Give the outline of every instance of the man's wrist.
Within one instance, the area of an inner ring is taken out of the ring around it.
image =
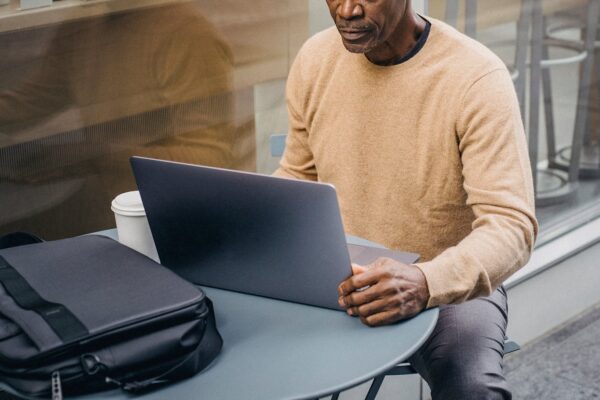
[[[421,290],[419,294],[419,297],[423,304],[423,309],[430,307],[431,294],[429,288],[429,286],[426,274],[418,264],[409,264],[417,270],[421,277]]]

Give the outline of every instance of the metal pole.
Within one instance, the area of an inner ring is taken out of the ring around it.
[[[556,156],[555,132],[554,115],[551,78],[551,72],[549,67],[543,68],[542,66],[542,84],[544,103],[544,110],[547,145],[547,156],[550,161],[554,160]],[[543,60],[549,60],[549,47],[542,42],[542,54]],[[544,33],[546,30],[546,21],[544,18]]]
[[[526,123],[526,107],[525,103],[526,85],[526,72],[530,30],[531,18],[531,0],[523,0],[521,3],[521,9],[518,21],[517,22],[517,31],[515,57],[515,67],[518,73],[518,75],[515,81],[515,87],[522,117],[524,126]]]
[[[543,19],[542,0],[532,0],[532,15],[531,56],[530,89],[529,127],[528,138],[530,160],[534,185],[537,195],[537,176],[539,120],[541,69],[543,38]]]

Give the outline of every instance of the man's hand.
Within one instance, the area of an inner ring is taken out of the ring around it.
[[[338,286],[339,302],[340,306],[346,308],[348,315],[359,316],[362,322],[370,326],[387,325],[413,316],[424,310],[430,297],[425,276],[417,266],[404,264],[388,258],[380,258],[368,267],[364,267],[353,264],[353,275]]]

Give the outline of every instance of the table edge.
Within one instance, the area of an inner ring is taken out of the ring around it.
[[[383,366],[364,376],[354,379],[349,383],[333,387],[321,393],[316,394],[304,395],[301,397],[289,399],[292,400],[305,400],[324,397],[353,388],[374,378],[382,374],[391,369],[398,364],[404,361],[415,353],[424,343],[430,336],[436,326],[439,314],[439,310],[437,307],[425,310],[421,313],[432,313],[433,315],[432,320],[425,334],[421,337],[419,341],[415,342],[408,352],[398,357],[393,361]]]
[[[430,323],[425,333],[418,341],[413,344],[407,352],[399,356],[392,361],[387,363],[367,374],[340,385],[334,386],[322,392],[316,393],[305,394],[300,397],[293,397],[289,400],[304,400],[324,397],[353,388],[378,376],[384,373],[405,360],[416,352],[430,336],[437,323],[439,313],[439,309],[437,308],[427,309],[413,318],[417,318],[424,313],[432,314]],[[105,236],[117,240],[117,232],[115,228],[106,230],[93,233],[93,234]],[[361,238],[351,235],[346,235],[349,243]],[[378,247],[386,248],[384,246],[378,245]],[[373,244],[377,246],[374,242]]]

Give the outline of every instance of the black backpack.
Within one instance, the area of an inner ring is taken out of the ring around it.
[[[222,339],[216,328],[212,304],[203,291],[147,257],[107,237],[90,235],[55,241],[43,242],[28,234],[13,234],[0,238],[0,388],[21,397],[61,399],[63,395],[73,395],[118,387],[129,392],[141,391],[194,375],[211,363],[222,347]]]

